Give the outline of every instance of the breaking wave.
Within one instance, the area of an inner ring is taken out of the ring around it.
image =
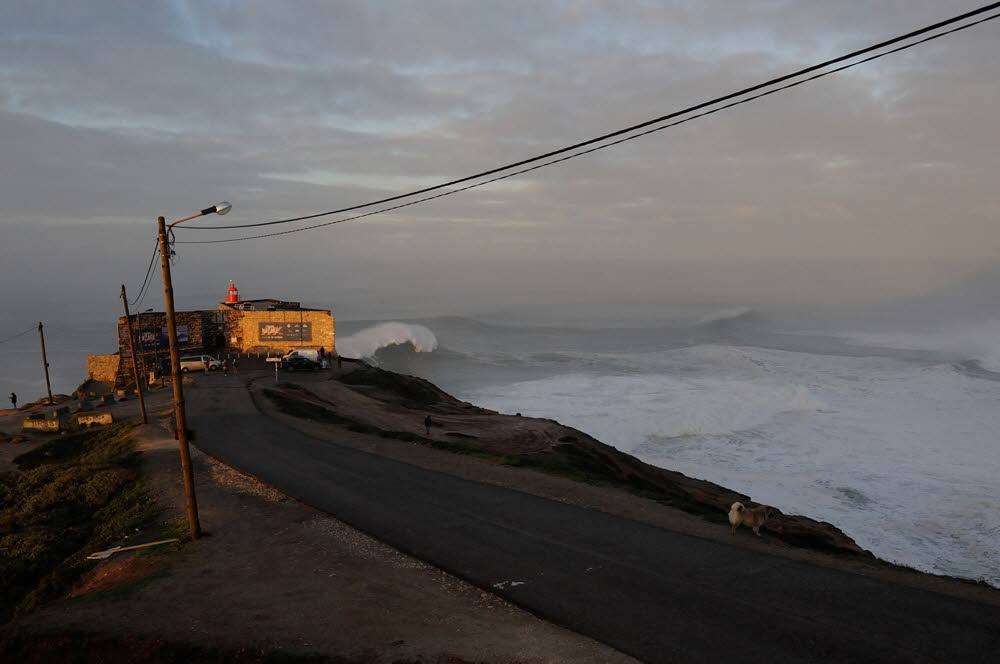
[[[749,318],[755,311],[749,307],[736,307],[718,311],[710,315],[704,317],[697,321],[695,325],[700,325],[738,319]]]
[[[432,352],[437,348],[438,343],[433,331],[421,325],[392,322],[385,322],[371,326],[351,335],[337,340],[337,349],[339,354],[344,357],[357,359],[370,358],[380,349],[388,346],[410,344],[416,352]]]

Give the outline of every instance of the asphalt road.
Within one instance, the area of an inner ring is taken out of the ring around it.
[[[486,484],[479,484],[312,438],[258,413],[239,377],[204,381],[186,391],[188,420],[200,449],[410,554],[502,596],[545,619],[608,644],[646,662],[1000,662],[1000,608],[969,602],[658,529],[644,524]]]

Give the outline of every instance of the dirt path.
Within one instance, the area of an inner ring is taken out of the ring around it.
[[[72,597],[8,626],[8,633],[33,634],[80,632],[107,636],[149,638],[210,648],[335,656],[363,662],[635,662],[610,648],[540,620],[502,600],[374,540],[331,517],[295,501],[193,450],[201,521],[208,536],[171,554],[122,554],[99,564]],[[182,521],[184,516],[176,443],[168,433],[169,395],[163,391],[149,399],[154,421],[138,430],[144,466],[157,499],[167,507],[167,520]],[[129,415],[136,405],[131,402],[115,405],[118,417]]]

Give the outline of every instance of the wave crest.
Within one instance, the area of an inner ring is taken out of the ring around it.
[[[726,321],[748,318],[755,313],[753,309],[749,307],[741,306],[718,311],[702,318],[695,323],[697,325],[704,325],[714,323],[720,323]]]
[[[420,325],[397,322],[384,322],[364,329],[356,333],[337,340],[337,350],[342,357],[355,359],[370,358],[380,349],[388,346],[408,344],[412,345],[416,352],[431,352],[437,349],[438,343],[434,333],[429,329]]]

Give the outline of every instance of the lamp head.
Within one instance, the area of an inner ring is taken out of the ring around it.
[[[228,213],[231,210],[232,206],[229,202],[221,202],[221,203],[201,211],[201,215],[205,215],[215,213],[215,214],[224,215]]]

